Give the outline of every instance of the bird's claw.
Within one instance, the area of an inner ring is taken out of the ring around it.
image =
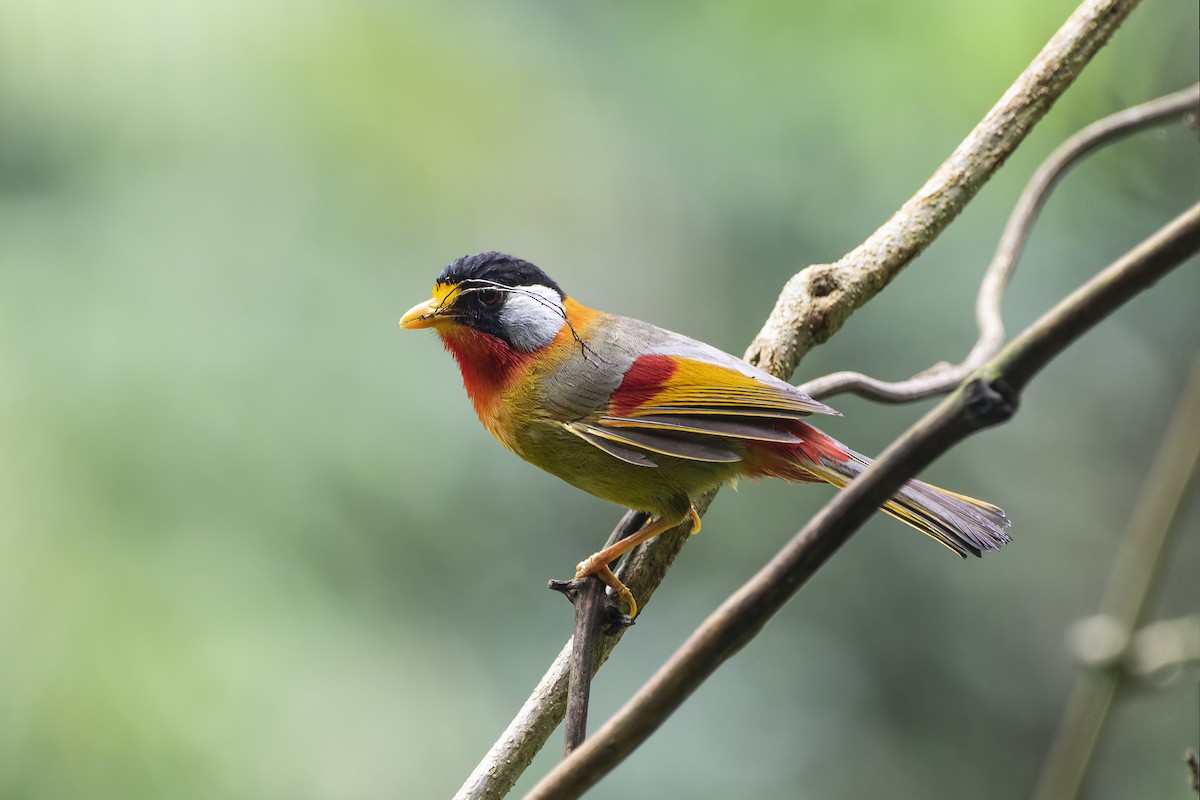
[[[617,598],[625,602],[629,609],[629,619],[635,618],[638,612],[638,606],[631,592],[615,575],[606,563],[596,558],[596,554],[578,564],[575,576],[576,580],[581,580],[593,574],[612,589]]]

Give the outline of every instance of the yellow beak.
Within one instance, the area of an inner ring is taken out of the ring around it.
[[[430,299],[415,306],[405,313],[399,322],[400,328],[413,329],[434,327],[447,320],[437,317],[438,309],[438,302],[434,299]]]
[[[446,315],[449,306],[448,301],[449,295],[457,288],[452,286],[444,286],[439,284],[434,287],[433,296],[428,300],[418,304],[405,313],[399,322],[400,327],[406,329],[416,329],[445,326],[452,323],[452,318]]]

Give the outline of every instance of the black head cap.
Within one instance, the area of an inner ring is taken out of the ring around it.
[[[566,295],[558,284],[534,264],[507,254],[494,251],[489,251],[459,258],[446,267],[437,278],[438,283],[446,285],[456,285],[475,280],[500,284],[509,287],[542,285],[554,290],[563,299]]]

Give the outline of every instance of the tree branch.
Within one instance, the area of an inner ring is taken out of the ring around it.
[[[1054,184],[1065,170],[1093,150],[1129,132],[1200,107],[1200,85],[1185,90],[1114,115],[1084,129],[1065,143],[1043,164],[1021,196],[981,288],[977,309],[981,330],[981,338],[963,365],[934,367],[906,384],[890,386],[856,373],[839,373],[802,386],[812,397],[824,398],[853,384],[878,389],[893,402],[905,402],[948,392],[964,380],[971,372],[998,351],[1005,337],[999,302],[1037,213]],[[964,181],[961,172],[951,167],[965,151],[965,142],[921,191],[926,192],[942,177],[947,184],[934,193],[946,198],[946,225],[974,194],[950,191]],[[1029,87],[1058,82],[1064,90],[1067,84],[1055,71],[1071,60],[1063,51],[1049,55],[1053,40],[1021,77]],[[586,718],[587,686],[572,670],[571,684],[583,691],[568,703],[568,717],[577,721],[566,730],[565,753],[578,744]],[[1001,131],[988,132],[988,120],[1007,120],[1011,118],[997,109],[1011,110],[1016,103],[1006,105],[1003,98],[972,134],[976,141],[987,141]],[[577,613],[576,642],[591,649],[590,637],[597,635],[597,622],[582,622]],[[651,592],[665,576],[679,547],[670,543],[669,555],[650,576]],[[941,231],[941,227],[910,225],[912,242],[931,241]],[[981,169],[973,176],[981,185],[1004,160],[992,153],[991,169]],[[852,269],[871,265],[853,265],[854,255],[865,251],[862,246],[838,262]],[[897,272],[908,262],[898,259],[875,268]],[[1004,131],[1011,152],[1023,136]],[[624,570],[631,575],[642,575],[642,566],[634,561]],[[641,550],[646,557],[656,552],[653,544]],[[982,157],[964,160],[976,164],[987,160]],[[919,193],[906,207],[918,205]],[[753,345],[746,359],[752,361]],[[1034,96],[1039,101],[1046,101],[1045,96]],[[1032,110],[1023,113],[1032,118]],[[1006,98],[1015,94],[1011,88]]]
[[[977,298],[976,314],[980,335],[973,348],[961,363],[936,365],[904,381],[885,382],[858,372],[846,371],[829,374],[803,384],[801,388],[811,396],[825,398],[848,391],[884,403],[905,403],[947,393],[952,390],[1003,346],[1005,338],[1001,301],[1034,223],[1049,194],[1068,170],[1088,154],[1125,136],[1176,117],[1200,113],[1200,83],[1188,88],[1113,114],[1084,128],[1064,142],[1044,161],[1023,191],[1008,221],[993,258],[987,269]]]
[[[720,605],[628,703],[570,756],[562,761],[527,795],[527,800],[579,797],[641,744],[718,666],[749,642],[802,585],[907,479],[971,433],[1007,420],[1014,414],[1020,395],[1031,379],[1059,353],[1105,317],[1200,249],[1200,207],[1198,203],[1074,292],[1027,329],[886,450],[875,463],[831,500],[758,574]]]

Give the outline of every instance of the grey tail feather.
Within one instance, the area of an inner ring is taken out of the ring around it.
[[[979,556],[985,551],[996,550],[1011,541],[1006,532],[1010,522],[1002,509],[977,499],[945,490],[917,480],[906,483],[881,509],[886,513],[908,524],[962,556],[972,555]],[[806,464],[805,468],[821,479],[841,488],[867,468],[872,460],[847,449],[851,459],[841,462],[823,458],[821,464]]]

